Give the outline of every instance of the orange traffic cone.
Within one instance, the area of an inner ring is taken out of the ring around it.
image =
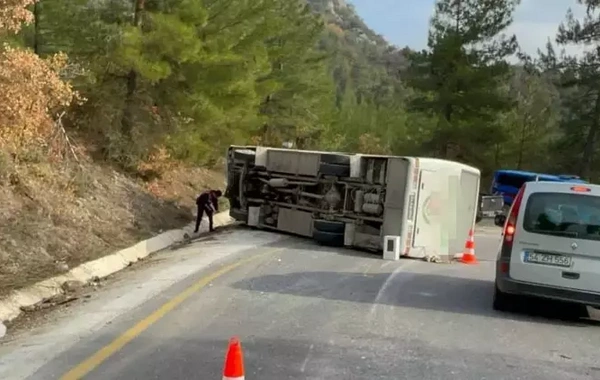
[[[223,373],[223,380],[244,380],[244,370],[242,350],[241,344],[237,336],[230,339],[227,353],[226,354]]]
[[[466,241],[464,251],[460,261],[465,264],[477,264],[478,262],[477,258],[476,258],[474,249],[475,249],[474,235],[472,229],[469,230],[469,235]]]

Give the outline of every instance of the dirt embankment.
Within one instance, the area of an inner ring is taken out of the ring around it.
[[[194,200],[199,192],[210,187],[223,189],[225,182],[223,170],[212,170],[174,165],[158,178],[148,182],[133,178],[111,168],[90,161],[52,163],[40,157],[21,157],[18,164],[9,156],[0,152],[0,298],[10,291],[64,272],[83,262],[106,255],[163,231],[181,227],[193,221]]]

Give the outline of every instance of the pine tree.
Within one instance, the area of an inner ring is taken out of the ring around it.
[[[587,16],[582,20],[575,19],[572,12],[568,11],[566,20],[559,29],[556,41],[559,45],[576,45],[589,47],[581,56],[564,55],[557,57],[550,45],[547,54],[542,55],[542,60],[546,65],[545,69],[552,68],[559,74],[559,84],[561,88],[564,111],[561,127],[563,131],[563,137],[558,142],[556,147],[563,159],[564,169],[574,172],[583,178],[590,178],[593,173],[594,160],[597,154],[598,144],[600,137],[600,53],[598,49],[600,41],[597,31],[600,26],[600,0],[580,0],[579,3],[587,6]]]
[[[516,52],[517,42],[514,36],[507,37],[503,33],[512,21],[512,15],[520,0],[439,0],[436,4],[435,13],[430,26],[428,49],[411,55],[411,66],[405,80],[419,93],[410,103],[410,110],[434,115],[438,120],[436,130],[428,144],[432,152],[447,157],[472,160],[481,154],[481,147],[492,143],[497,127],[494,122],[498,113],[511,107],[511,99],[501,85],[510,73],[510,66],[505,59]]]
[[[333,107],[332,99],[333,83],[327,69],[327,57],[315,49],[315,45],[323,30],[323,23],[310,9],[304,1],[277,0],[273,17],[268,26],[279,32],[268,38],[265,42],[271,69],[270,73],[258,79],[258,85],[265,90],[260,108],[260,113],[264,120],[260,133],[262,142],[268,143],[270,138],[278,141],[269,141],[277,145],[284,141],[292,140],[297,148],[314,148],[320,140],[321,134],[328,124],[328,118]]]

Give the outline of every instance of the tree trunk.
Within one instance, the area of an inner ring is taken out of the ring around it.
[[[452,104],[446,104],[444,108],[444,118],[447,124],[441,127],[443,128],[442,132],[441,150],[440,149],[441,158],[448,159],[449,147],[450,143],[451,143],[449,134],[446,132],[450,129],[448,128],[451,124],[451,121],[453,113],[453,108]]]
[[[40,54],[40,33],[39,26],[40,10],[40,6],[39,1],[35,1],[33,11],[34,19],[34,23],[33,50],[35,54],[39,56]]]
[[[121,123],[122,131],[126,138],[131,139],[134,121],[133,112],[135,94],[137,89],[137,72],[133,69],[131,69],[127,76],[126,82],[127,88],[125,101],[123,114]],[[132,22],[135,27],[140,28],[142,27],[142,16],[145,5],[145,0],[135,0],[135,7],[133,20]]]
[[[500,165],[500,155],[501,145],[497,143],[495,144],[494,161],[495,166],[497,169]]]
[[[519,148],[517,164],[516,170],[521,170],[523,161],[524,150],[526,138],[527,120],[527,116],[524,116],[523,121],[522,120],[521,132],[519,144]]]
[[[579,172],[579,176],[583,178],[590,179],[589,177],[591,173],[591,165],[593,158],[595,148],[596,144],[596,138],[600,124],[600,94],[597,94],[593,115],[593,119],[588,132],[585,144]]]

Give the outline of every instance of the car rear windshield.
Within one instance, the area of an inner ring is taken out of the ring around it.
[[[516,188],[517,190],[520,189],[523,184],[534,179],[533,177],[522,175],[517,175],[501,174],[497,176],[496,185],[505,186],[510,186]]]
[[[600,240],[600,197],[588,195],[567,193],[534,193],[528,199],[526,206],[523,224],[523,228],[528,232],[542,234],[560,236],[591,240]]]

